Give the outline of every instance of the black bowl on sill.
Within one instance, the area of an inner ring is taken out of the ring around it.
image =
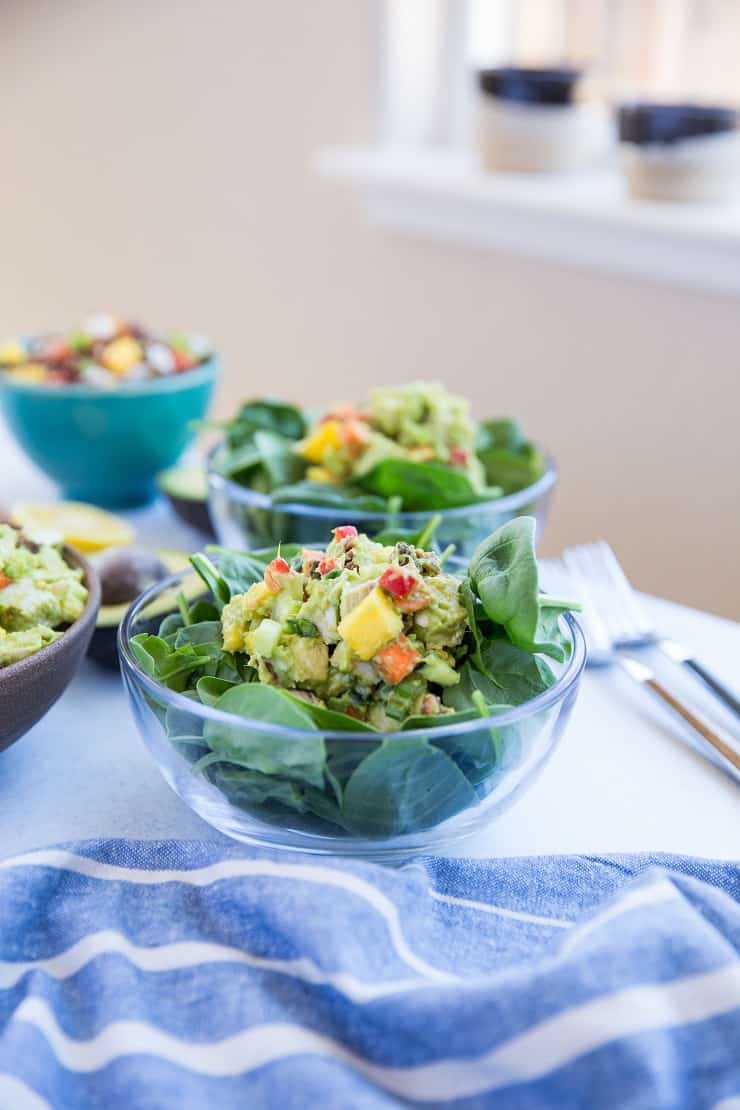
[[[554,68],[541,68],[505,66],[478,71],[478,84],[481,92],[497,99],[524,104],[566,106],[573,103],[577,84],[583,75],[584,70],[570,67]]]
[[[665,145],[692,138],[732,132],[740,128],[740,111],[729,107],[705,105],[635,102],[621,105],[618,111],[618,132],[620,142],[638,145],[660,144]]]

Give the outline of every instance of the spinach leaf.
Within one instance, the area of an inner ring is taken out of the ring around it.
[[[199,553],[192,556],[190,561],[195,570],[210,590],[216,607],[220,615],[223,608],[229,601],[231,597],[231,590],[228,584],[219,571],[204,554]]]
[[[215,706],[222,694],[238,683],[222,678],[212,676],[204,675],[196,682],[196,690],[199,698],[202,703],[208,706]]]
[[[229,688],[215,703],[215,709],[259,721],[306,731],[306,735],[297,739],[260,731],[258,726],[231,726],[215,720],[207,722],[204,732],[204,737],[211,749],[225,760],[265,774],[278,774],[306,782],[318,787],[323,785],[325,757],[324,740],[316,730],[314,721],[304,708],[278,688],[257,683],[249,683]]]
[[[279,435],[266,431],[257,431],[254,437],[254,443],[259,455],[259,463],[267,478],[268,488],[272,489],[299,480],[305,471],[305,461],[294,453],[292,442]]]
[[[243,484],[252,484],[248,481],[252,476],[253,472],[259,465],[261,460],[259,450],[254,442],[249,441],[232,448],[220,450],[215,458],[215,466],[218,472],[225,477]]]
[[[530,517],[520,517],[509,521],[482,542],[472,555],[468,570],[469,579],[472,587],[479,597],[490,620],[505,627],[512,641],[534,641],[538,615],[538,573],[534,547],[535,519]]]
[[[193,672],[201,670],[208,661],[206,654],[197,651],[191,643],[176,649],[160,637],[142,633],[131,639],[132,650],[141,666],[147,673],[172,690],[182,693],[188,685],[189,677]]]
[[[329,731],[377,732],[375,728],[365,721],[359,720],[349,715],[303,699],[287,691],[283,691],[286,697],[300,706],[310,715],[317,728]]]
[[[416,462],[403,459],[389,458],[378,463],[356,480],[363,489],[382,498],[401,497],[404,510],[414,511],[435,510],[467,505],[499,496],[500,490],[476,491],[467,475],[461,471],[439,462]]]
[[[190,618],[189,622],[191,625],[208,621],[219,621],[220,617],[219,609],[213,603],[199,598],[190,608]]]
[[[297,440],[303,437],[307,430],[306,423],[301,410],[294,405],[272,398],[262,398],[246,402],[242,405],[233,424],[240,425],[243,435],[261,429],[278,434],[291,440]]]
[[[309,808],[304,796],[304,792],[298,784],[292,781],[221,763],[208,768],[207,778],[220,788],[231,803],[248,810],[270,803],[277,803],[299,813],[304,813]]]
[[[336,509],[339,513],[350,513],[354,511],[386,513],[388,508],[386,499],[368,494],[349,486],[332,485],[331,483],[304,480],[273,490],[271,495],[274,504],[306,504]]]
[[[506,419],[487,421],[479,427],[477,453],[484,468],[486,480],[489,484],[501,487],[505,495],[523,489],[537,481],[545,471],[545,461],[543,453],[532,443],[526,440],[522,427],[517,421]]]
[[[351,832],[371,836],[399,835],[431,827],[460,812],[478,800],[474,789],[453,761],[442,750],[412,737],[407,740],[385,740],[378,749],[364,759],[353,773],[344,791],[343,817]]]
[[[517,492],[535,483],[545,472],[545,461],[542,452],[534,445],[528,444],[516,451],[495,447],[479,452],[478,456],[483,465],[487,483],[501,488],[504,494]]]
[[[183,617],[180,612],[168,614],[162,621],[158,631],[158,636],[163,639],[167,639],[168,636],[177,634],[181,628],[183,628],[185,623]]]
[[[178,648],[188,643],[193,645],[216,644],[221,650],[222,634],[220,621],[211,620],[192,624],[179,630],[175,640],[175,647]]]
[[[521,424],[517,420],[506,418],[499,419],[486,421],[479,425],[477,449],[479,453],[493,447],[513,451],[517,451],[528,444]]]

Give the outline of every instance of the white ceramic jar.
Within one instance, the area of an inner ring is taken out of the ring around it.
[[[637,198],[694,202],[728,200],[740,197],[740,112],[732,108],[695,105],[635,103],[622,106],[619,111],[619,129],[621,162],[630,193]]]
[[[598,100],[578,100],[577,93],[583,72],[572,69],[531,69],[515,67],[479,71],[478,140],[481,162],[489,170],[539,173],[570,171],[591,165],[604,155],[612,142],[613,130],[606,106]]]

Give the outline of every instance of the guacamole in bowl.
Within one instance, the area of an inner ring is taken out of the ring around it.
[[[59,639],[67,627],[79,619],[86,607],[88,592],[81,567],[68,565],[58,545],[46,543],[36,544],[10,525],[0,523],[0,669],[21,661]]]
[[[362,405],[337,405],[315,417],[292,405],[269,399],[247,402],[226,426],[224,439],[210,455],[208,503],[220,542],[227,545],[266,546],[281,540],[304,543],[325,532],[338,518],[350,520],[370,536],[393,527],[413,532],[420,531],[430,512],[443,514],[438,539],[442,544],[453,543],[460,555],[470,555],[477,544],[506,520],[526,514],[542,519],[557,475],[551,459],[526,437],[518,422],[504,418],[480,423],[472,419],[470,403],[436,383],[419,382],[371,390]]]
[[[583,638],[569,611],[573,603],[540,593],[533,546],[534,520],[520,517],[486,539],[467,567],[416,542],[371,539],[347,524],[335,528],[328,545],[289,545],[256,554],[215,548],[191,557],[205,590],[195,602],[182,596],[163,618],[162,596],[172,593],[173,581],[154,587],[132,607],[119,632],[119,652],[125,681],[142,735],[171,785],[199,814],[226,833],[255,843],[378,856],[431,847],[465,835],[505,804],[541,767],[567,721],[585,658]]]

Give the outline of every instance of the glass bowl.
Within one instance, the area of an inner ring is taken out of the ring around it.
[[[124,682],[141,736],[168,783],[187,805],[212,826],[232,838],[256,845],[322,854],[349,855],[390,862],[421,853],[438,852],[481,830],[536,778],[558,741],[572,711],[586,657],[585,641],[578,622],[568,614],[562,618],[572,649],[568,662],[552,665],[558,679],[551,688],[518,708],[475,720],[432,728],[392,733],[295,729],[228,714],[162,686],[140,668],[129,644],[134,634],[156,631],[165,614],[176,611],[176,593],[187,571],[154,586],[134,603],[119,629],[119,653]]]
[[[398,512],[338,511],[336,507],[325,507],[296,503],[274,503],[270,495],[242,486],[219,474],[214,467],[214,457],[220,448],[219,444],[211,453],[208,462],[209,510],[219,544],[241,550],[275,547],[280,541],[307,545],[318,537],[326,538],[337,523],[354,525],[371,537],[388,529],[420,532],[434,513],[430,511]],[[435,534],[435,542],[441,550],[452,544],[458,557],[469,558],[480,542],[511,518],[524,515],[535,516],[539,538],[547,515],[558,472],[554,460],[547,456],[545,473],[536,482],[520,491],[493,500],[439,511],[441,522]]]

